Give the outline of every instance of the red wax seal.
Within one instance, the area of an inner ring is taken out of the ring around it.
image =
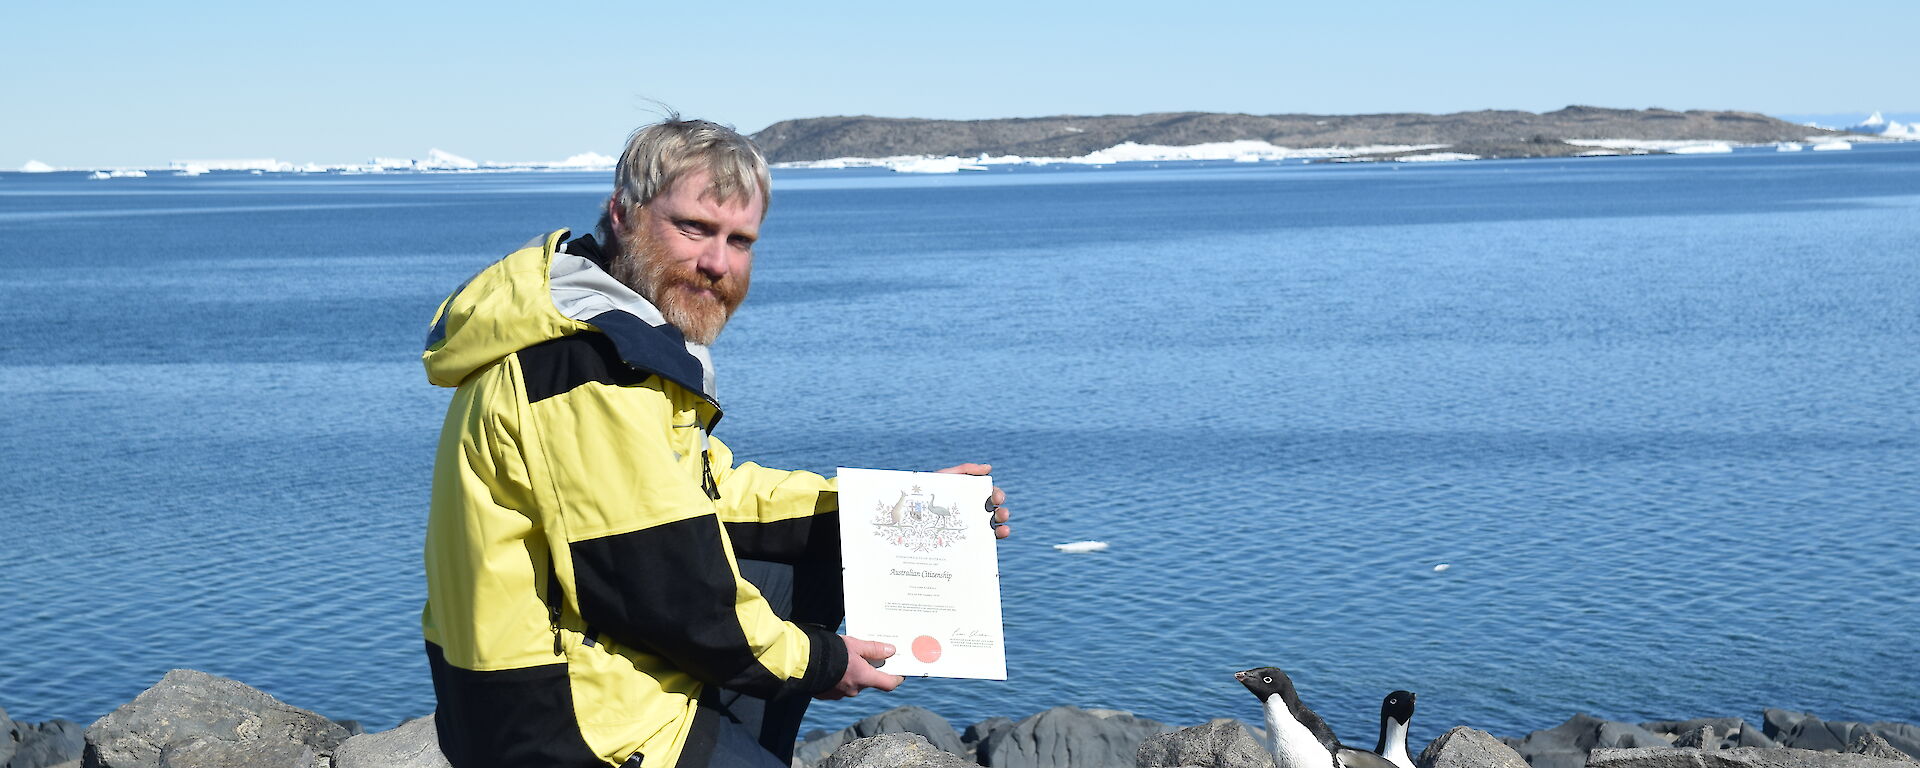
[[[934,637],[922,635],[916,638],[912,644],[912,651],[916,659],[923,663],[933,663],[940,658],[942,651],[940,643]]]

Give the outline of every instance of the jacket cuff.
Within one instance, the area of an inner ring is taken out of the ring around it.
[[[845,644],[836,632],[831,629],[809,624],[797,624],[808,637],[810,647],[807,671],[801,682],[801,686],[809,696],[831,689],[844,677],[849,665],[849,660]]]

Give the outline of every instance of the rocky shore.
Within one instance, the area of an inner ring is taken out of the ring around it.
[[[132,701],[85,727],[63,719],[34,724],[11,721],[0,709],[0,768],[436,768],[447,765],[437,748],[432,716],[417,718],[388,731],[368,734],[354,721],[336,721],[287,704],[242,683],[192,670],[175,670]],[[806,768],[1174,768],[1269,768],[1275,765],[1258,729],[1228,718],[1183,728],[1118,711],[1060,706],[1021,718],[993,717],[960,729],[929,710],[907,705],[875,715],[836,732],[812,731],[797,746],[794,765]],[[1736,716],[1631,724],[1578,715],[1553,728],[1504,740],[1467,726],[1455,726],[1418,752],[1418,768],[1920,768],[1920,725],[1826,721],[1806,713],[1768,708],[1757,724]]]

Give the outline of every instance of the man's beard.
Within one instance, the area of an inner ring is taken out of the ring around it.
[[[732,271],[717,280],[710,278],[691,265],[678,263],[668,258],[644,230],[620,239],[620,252],[611,266],[612,276],[636,291],[654,305],[668,322],[680,330],[687,340],[710,346],[747,295],[750,278],[745,270]]]

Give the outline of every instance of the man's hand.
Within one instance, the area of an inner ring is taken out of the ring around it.
[[[892,691],[904,681],[903,677],[879,672],[869,660],[883,660],[894,655],[895,649],[892,645],[841,635],[849,657],[847,669],[841,680],[834,687],[816,694],[815,699],[834,700],[857,696],[861,690],[871,688],[883,691]]]
[[[1005,539],[1011,535],[1011,527],[1003,524],[1010,519],[1010,512],[1004,505],[1006,494],[999,486],[993,486],[987,505],[987,511],[991,513],[991,524],[997,539]],[[990,464],[966,463],[936,471],[940,473],[979,475],[990,475],[992,468]]]

